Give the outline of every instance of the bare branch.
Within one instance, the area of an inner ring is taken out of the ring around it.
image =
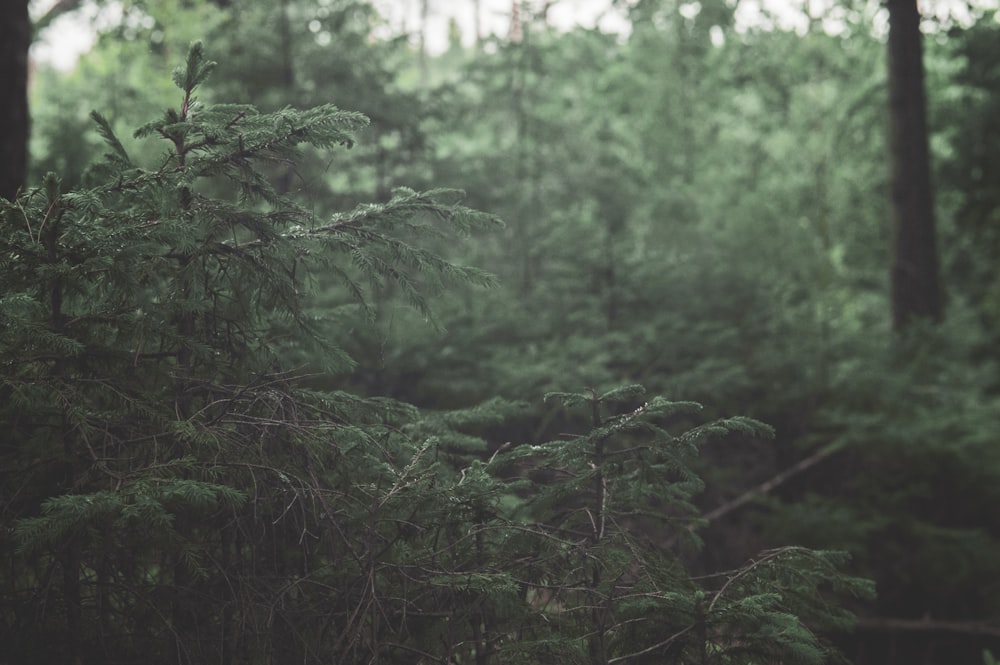
[[[840,449],[835,445],[828,445],[783,471],[745,492],[736,498],[712,510],[702,518],[707,522],[712,522],[740,508],[755,498],[769,493],[793,477],[823,461]]]
[[[919,632],[945,632],[975,635],[1000,637],[1000,623],[984,621],[959,621],[937,620],[929,618],[915,619],[906,619],[875,617],[866,617],[857,619],[857,628],[861,630],[892,632],[898,631]]]
[[[79,8],[82,3],[81,0],[59,0],[40,17],[33,23],[33,31],[35,36],[48,27],[53,22],[61,16]]]

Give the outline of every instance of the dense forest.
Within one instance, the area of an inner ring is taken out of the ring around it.
[[[453,20],[444,51],[428,47],[428,13],[483,9],[479,1],[419,2],[421,21],[408,32],[363,0],[18,0],[0,8],[0,664],[348,664],[993,665],[1000,652],[1000,17],[996,3],[899,0],[789,0],[778,14],[732,0],[608,0],[628,30],[554,26],[551,2],[511,2],[500,29],[465,34]],[[52,34],[69,15],[85,21],[97,40],[70,70],[28,60],[29,44]]]

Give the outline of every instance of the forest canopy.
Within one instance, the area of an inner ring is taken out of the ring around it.
[[[6,96],[3,151],[24,143],[25,161],[6,160],[0,203],[0,652],[7,663],[735,663],[984,664],[1000,653],[1000,410],[996,362],[1000,356],[1000,177],[1000,21],[989,3],[813,2],[748,18],[746,2],[653,0],[610,3],[626,30],[557,26],[559,2],[506,4],[501,29],[485,30],[485,3],[453,3],[480,15],[478,31],[452,21],[446,47],[433,49],[426,30],[442,3],[420,2],[416,23],[402,26],[383,5],[354,0],[138,0],[126,3],[62,2],[21,21],[24,52],[63,16],[92,17],[96,41],[70,70],[22,61],[5,40]]]

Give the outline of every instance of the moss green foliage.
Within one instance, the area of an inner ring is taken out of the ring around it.
[[[134,134],[162,151],[148,162],[133,158],[107,118],[93,115],[108,152],[85,179],[90,185],[63,191],[56,175],[0,210],[0,419],[5,433],[0,455],[3,563],[0,575],[0,642],[10,663],[709,663],[823,663],[832,653],[817,631],[851,623],[837,597],[870,594],[870,584],[842,573],[843,554],[792,547],[768,550],[733,571],[692,574],[700,512],[692,501],[703,486],[693,465],[700,447],[722,437],[770,436],[770,428],[746,417],[699,421],[700,405],[647,396],[641,386],[548,395],[549,408],[574,431],[543,443],[488,444],[488,432],[524,412],[524,405],[496,397],[461,409],[420,409],[388,397],[322,388],[288,360],[307,350],[311,362],[344,372],[353,360],[333,341],[358,319],[316,316],[307,303],[316,283],[369,318],[389,290],[427,317],[429,297],[455,284],[492,285],[492,277],[432,252],[434,235],[459,236],[499,224],[492,216],[463,207],[456,191],[398,189],[384,202],[322,217],[274,183],[303,151],[349,148],[367,118],[329,105],[262,112],[251,106],[202,102],[198,93],[215,66],[196,43],[174,76],[179,103]]]
[[[534,3],[522,2],[522,39],[453,40],[447,54],[418,59],[416,36],[363,0],[168,0],[104,4],[95,48],[70,73],[36,67],[32,89],[34,192],[3,213],[0,327],[4,585],[0,660],[9,643],[52,662],[143,647],[146,660],[184,643],[190,660],[335,660],[339,662],[586,662],[602,655],[616,662],[788,661],[816,656],[816,644],[795,622],[834,640],[857,665],[978,665],[998,648],[1000,553],[997,360],[998,24],[982,2],[968,3],[970,15],[923,22],[941,262],[948,299],[946,322],[892,335],[889,323],[885,60],[880,3],[808,3],[812,21],[790,30],[784,16],[752,15],[728,0],[618,2],[630,34],[555,30]],[[186,120],[170,73],[192,39],[204,37],[222,55]],[[853,555],[848,571],[877,580],[878,599],[843,605],[861,615],[859,631],[841,632],[841,613],[828,604],[841,549]],[[464,3],[427,3],[438,19]],[[201,608],[185,624],[172,608]]]
[[[696,469],[709,482],[695,501],[711,519],[698,533],[706,542],[697,564],[709,570],[734,567],[757,550],[795,543],[822,549],[849,549],[858,568],[878,581],[879,599],[861,612],[875,618],[850,643],[850,655],[864,663],[978,663],[981,648],[995,648],[1000,531],[995,512],[1000,475],[997,447],[996,259],[997,23],[989,10],[972,26],[928,23],[925,43],[942,257],[949,296],[948,321],[937,327],[914,326],[902,336],[889,333],[885,46],[873,30],[875,5],[841,15],[843,31],[817,21],[801,32],[767,26],[737,31],[731,5],[704,1],[695,17],[689,3],[662,1],[630,3],[632,32],[626,41],[588,29],[562,34],[535,20],[520,43],[495,42],[495,52],[469,53],[461,76],[436,91],[451,112],[433,164],[442,178],[468,191],[470,203],[498,212],[508,222],[503,243],[477,243],[476,262],[502,275],[503,287],[476,299],[460,299],[441,317],[449,331],[444,342],[398,338],[397,368],[375,384],[423,404],[456,404],[496,392],[512,398],[575,386],[642,383],[652,393],[704,402],[711,414],[746,413],[775,426],[774,443],[708,443]],[[567,429],[568,417],[549,402],[508,430],[546,441]],[[458,370],[472,364],[483,379],[454,387]],[[901,618],[909,633],[880,621]]]

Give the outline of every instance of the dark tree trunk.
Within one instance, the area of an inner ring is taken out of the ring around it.
[[[888,71],[890,106],[890,136],[892,233],[891,293],[894,330],[901,330],[914,319],[941,320],[943,311],[936,245],[933,195],[931,186],[920,18],[916,0],[887,0],[890,23],[888,43]]]
[[[428,25],[430,12],[429,4],[429,0],[422,0],[420,6],[419,62],[420,82],[420,86],[423,91],[428,89],[430,75],[429,70],[429,58],[427,42]]]
[[[0,4],[0,101],[0,137],[0,197],[12,200],[25,182],[27,169],[28,112],[27,98],[28,54],[31,38],[31,29],[28,11],[28,0],[3,0]]]

